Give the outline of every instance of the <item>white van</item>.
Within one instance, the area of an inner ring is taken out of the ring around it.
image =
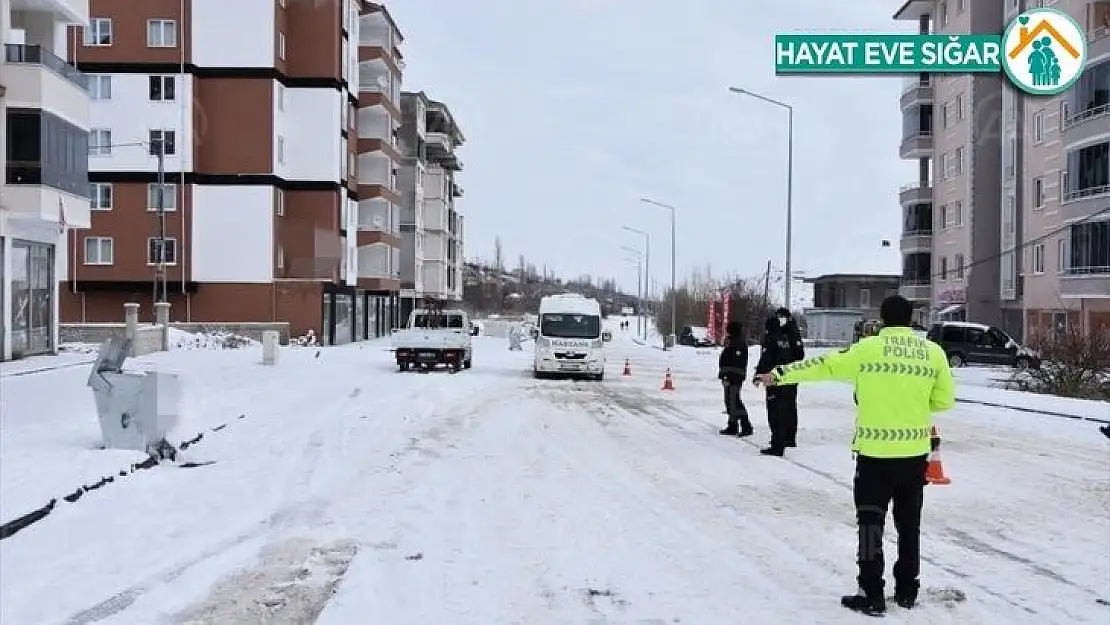
[[[611,333],[602,330],[602,318],[600,305],[596,299],[589,299],[577,294],[562,294],[545,297],[541,299],[537,327],[531,332],[535,339],[534,376],[538,378],[558,375],[590,378],[596,380],[603,380],[605,360],[604,343],[612,339]]]

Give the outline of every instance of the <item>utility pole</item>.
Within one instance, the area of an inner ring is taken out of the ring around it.
[[[166,217],[165,194],[166,190],[165,179],[165,147],[164,136],[151,142],[151,148],[157,158],[157,191],[156,206],[158,217],[158,236],[155,240],[155,251],[156,255],[155,266],[155,273],[153,281],[153,299],[155,303],[168,301],[168,289],[166,255]],[[161,281],[161,289],[159,289],[159,281]]]
[[[769,307],[769,293],[771,269],[772,261],[768,259],[765,273],[763,297],[763,306],[765,310]]]

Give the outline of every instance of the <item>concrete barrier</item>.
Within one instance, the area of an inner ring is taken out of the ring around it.
[[[278,357],[279,337],[279,332],[272,330],[267,330],[262,333],[262,349],[263,353],[262,360],[262,364],[268,366],[276,365]]]

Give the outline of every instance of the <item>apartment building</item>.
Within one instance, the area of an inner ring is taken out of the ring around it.
[[[400,175],[402,191],[402,212],[401,299],[402,311],[406,313],[419,306],[423,299],[459,301],[462,295],[463,219],[456,208],[456,200],[464,194],[457,182],[457,176],[463,166],[455,151],[466,140],[449,108],[441,102],[429,99],[424,92],[404,92],[402,96],[402,124],[399,135],[403,160]]]
[[[903,256],[903,295],[918,304],[918,320],[969,318],[993,324],[1002,324],[997,256],[1000,249],[1000,117],[991,112],[1001,110],[1002,78],[997,75],[921,75],[908,81],[901,97],[903,131],[899,154],[918,163],[918,180],[902,188],[899,197],[904,217],[901,244]],[[895,19],[916,21],[920,33],[1002,32],[1003,19],[1000,3],[963,1],[908,0],[895,15]],[[989,257],[991,262],[975,262]]]
[[[394,221],[371,218],[372,210],[389,214],[395,186],[388,147],[359,135],[358,122],[362,109],[394,110],[400,79],[400,34],[383,7],[358,0],[299,2],[288,0],[90,0],[89,26],[73,29],[70,61],[90,77],[91,108],[88,148],[91,227],[71,242],[72,277],[63,287],[62,315],[67,321],[118,321],[124,302],[139,302],[141,317],[152,318],[154,301],[165,292],[173,320],[199,322],[289,322],[292,334],[312,332],[329,345],[385,334],[397,321]]]
[[[59,281],[67,277],[66,238],[89,224],[87,160],[87,135],[89,127],[89,91],[87,77],[64,60],[68,55],[67,25],[88,23],[88,0],[5,0],[0,3],[0,35],[4,44],[4,55],[0,59],[0,161],[5,176],[0,180],[0,360],[56,351],[58,336]]]
[[[919,161],[919,179],[899,192],[904,218],[902,245],[904,264],[902,294],[920,303],[921,319],[970,319],[999,325],[1018,336],[1028,336],[1034,329],[1079,324],[1080,328],[1110,327],[1110,88],[1110,3],[1087,0],[1006,0],[996,3],[961,0],[908,0],[894,18],[916,21],[920,32],[997,33],[1026,9],[1048,5],[1066,11],[1088,31],[1088,66],[1074,87],[1057,97],[1030,96],[993,76],[925,75],[909,79],[901,97],[904,120],[901,156]]]

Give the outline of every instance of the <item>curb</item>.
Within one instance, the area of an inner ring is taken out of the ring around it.
[[[1043,410],[1009,405],[977,400],[957,398],[955,402],[1017,411],[1028,413],[1080,421],[1085,421],[1110,425],[1110,419],[1104,419]]]
[[[71,492],[60,497],[66,503],[75,503],[89,492],[100,489],[109,484],[140,471],[156,467],[168,460],[172,462],[176,460],[178,451],[184,451],[202,441],[206,433],[202,431],[192,438],[182,442],[176,446],[167,444],[156,454],[150,454],[147,459],[132,464],[128,467],[120,470],[113,475],[105,476],[93,483],[80,486]],[[22,516],[0,525],[0,541],[7,538],[47,517],[57,506],[59,498],[51,498],[47,504]],[[215,462],[185,462],[175,466],[181,468],[193,468],[210,465]],[[209,429],[210,433],[225,430],[231,421]],[[242,413],[236,420],[241,420],[247,417]]]

